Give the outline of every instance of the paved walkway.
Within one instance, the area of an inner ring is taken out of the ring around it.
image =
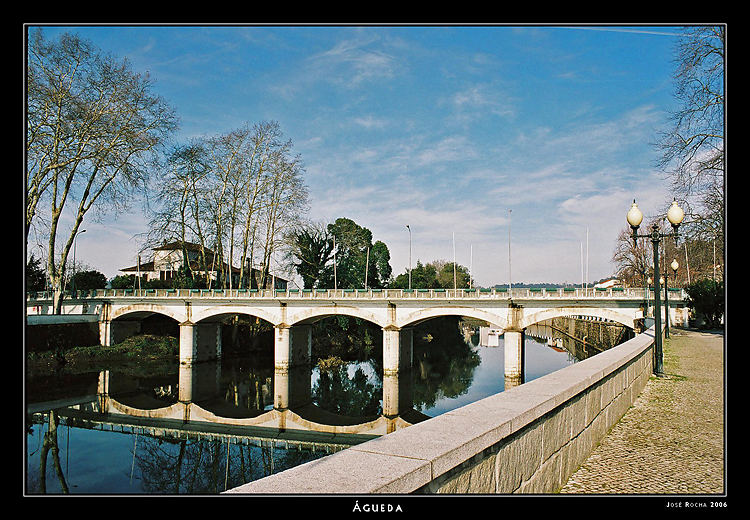
[[[634,404],[560,491],[566,494],[722,494],[726,492],[725,482],[724,365],[723,347],[724,335],[675,329],[664,345],[664,378],[652,378]]]

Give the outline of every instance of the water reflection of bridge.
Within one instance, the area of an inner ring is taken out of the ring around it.
[[[311,398],[311,372],[303,369],[274,370],[273,388],[265,388],[266,393],[273,393],[273,408],[252,409],[230,402],[220,395],[220,363],[207,362],[190,365],[180,365],[176,395],[173,399],[158,397],[156,393],[173,394],[171,387],[160,391],[140,388],[136,380],[104,370],[100,372],[95,387],[80,395],[49,402],[29,404],[26,411],[39,421],[44,413],[54,410],[60,416],[78,419],[94,427],[124,427],[135,428],[154,436],[171,438],[200,437],[231,439],[233,443],[269,444],[279,447],[295,446],[300,449],[314,449],[318,446],[330,451],[356,444],[424,420],[428,417],[413,409],[409,374],[385,375],[383,379],[383,414],[369,417],[353,417],[332,413],[314,404]]]
[[[546,342],[547,346],[557,350],[566,351],[578,360],[582,360],[617,345],[633,336],[633,331],[616,322],[605,320],[593,320],[572,316],[543,321],[528,326],[525,330],[525,336]],[[497,347],[505,331],[495,327],[479,327],[479,344],[486,347]],[[596,328],[598,333],[592,334],[590,327]],[[602,334],[602,330],[608,330],[609,333]],[[585,328],[581,332],[581,324]]]
[[[330,453],[364,442],[378,436],[373,434],[339,434],[300,430],[285,430],[255,426],[243,426],[197,421],[185,422],[178,419],[143,417],[119,414],[102,414],[97,411],[95,401],[64,408],[53,408],[58,417],[62,417],[77,427],[129,434],[147,435],[157,439],[199,441],[212,441],[217,440],[235,445],[239,444],[267,448],[294,449]],[[32,423],[42,424],[48,421],[47,415],[52,408],[40,403],[30,415]]]

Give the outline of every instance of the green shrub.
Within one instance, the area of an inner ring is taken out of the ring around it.
[[[688,305],[695,310],[697,317],[702,317],[705,322],[704,328],[721,328],[721,319],[724,313],[724,283],[708,279],[704,279],[692,283],[685,288],[688,295]]]

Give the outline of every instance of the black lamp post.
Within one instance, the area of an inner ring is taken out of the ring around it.
[[[679,267],[677,260],[673,258],[673,260],[669,267],[671,267],[674,274],[673,283],[673,287],[677,288],[676,287],[677,277],[677,271]],[[667,303],[667,313],[669,313],[669,308]],[[665,278],[668,278],[667,274],[665,272]]]
[[[669,284],[669,274],[664,272],[664,278],[661,279],[660,282],[664,282],[664,337],[667,338],[669,337],[669,287],[667,287]]]
[[[658,223],[654,223],[649,234],[643,235],[638,235],[638,229],[643,219],[643,215],[637,206],[635,200],[627,215],[627,221],[632,230],[632,238],[635,244],[638,238],[649,238],[653,245],[654,274],[655,294],[654,303],[655,333],[655,351],[654,374],[663,375],[663,354],[662,343],[660,287],[659,260],[659,245],[662,238],[673,236],[676,242],[678,235],[678,228],[684,217],[684,213],[674,200],[667,213],[667,217],[673,229],[672,233],[664,234],[660,233]]]

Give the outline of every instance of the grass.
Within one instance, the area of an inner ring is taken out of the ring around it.
[[[179,342],[177,338],[144,334],[131,337],[113,346],[91,345],[39,352],[28,352],[26,358],[28,368],[37,370],[46,368],[115,361],[176,359],[179,352]]]

